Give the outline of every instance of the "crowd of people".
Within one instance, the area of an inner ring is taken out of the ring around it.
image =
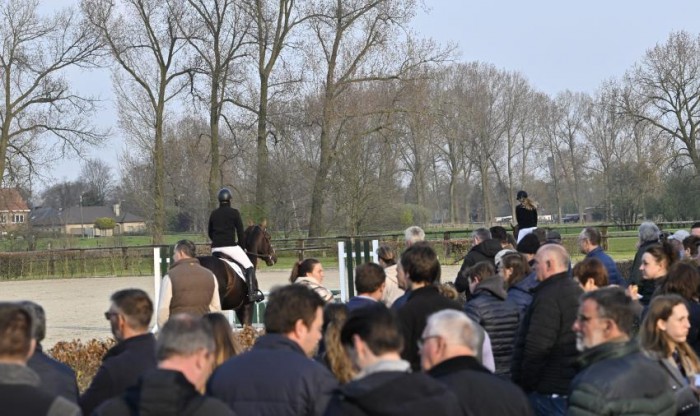
[[[324,283],[323,267],[317,259],[307,259],[294,265],[289,284],[271,290],[264,314],[264,332],[247,352],[235,343],[231,326],[212,300],[216,279],[194,266],[192,247],[180,241],[175,249],[176,260],[167,278],[172,288],[163,296],[170,300],[156,312],[149,296],[141,289],[125,289],[112,294],[105,317],[117,342],[107,353],[89,388],[79,395],[73,370],[42,353],[41,343],[46,331],[44,310],[34,302],[0,303],[0,410],[7,415],[527,415],[654,415],[699,414],[700,320],[698,253],[700,223],[687,232],[665,235],[651,222],[640,225],[638,251],[628,279],[603,249],[601,233],[594,227],[584,227],[576,241],[585,258],[574,265],[558,233],[531,226],[519,240],[500,227],[476,229],[462,268],[454,278],[441,276],[441,262],[418,226],[405,230],[405,249],[400,254],[386,244],[378,249],[379,264],[360,264],[355,271],[356,296],[345,303],[337,302]],[[181,302],[173,293],[195,291],[198,305]],[[157,335],[150,330],[154,314],[159,325]]]

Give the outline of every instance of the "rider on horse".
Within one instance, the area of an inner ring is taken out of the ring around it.
[[[243,225],[240,213],[237,209],[231,207],[231,203],[232,195],[229,189],[223,188],[218,192],[219,207],[212,212],[209,219],[208,234],[211,241],[212,255],[228,260],[232,260],[242,266],[246,283],[248,287],[247,301],[250,303],[264,301],[264,295],[257,288],[257,281],[255,275],[255,268],[240,244],[243,244]]]

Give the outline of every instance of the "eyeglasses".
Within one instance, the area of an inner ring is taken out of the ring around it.
[[[440,338],[440,336],[438,335],[433,335],[429,336],[426,336],[417,341],[418,349],[423,349],[424,346],[427,341],[428,340],[432,338]]]
[[[119,314],[120,313],[109,311],[108,311],[104,313],[105,318],[109,321],[114,316],[118,316]]]

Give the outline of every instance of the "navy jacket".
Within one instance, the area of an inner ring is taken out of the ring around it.
[[[348,301],[346,305],[348,313],[349,312],[363,307],[375,305],[379,302],[368,298],[363,297],[355,296]]]
[[[578,313],[579,298],[583,292],[579,284],[572,279],[566,271],[552,276],[541,282],[534,291],[533,300],[524,317],[517,336],[512,366],[512,379],[527,392],[564,395],[568,393],[570,383],[576,373],[575,363],[578,356],[576,345],[576,336],[572,329]]]
[[[539,283],[536,277],[536,272],[533,271],[521,281],[507,289],[507,300],[516,304],[520,311],[522,317],[532,301],[532,291],[536,288]]]
[[[601,247],[597,247],[586,255],[587,258],[595,258],[601,261],[608,273],[609,277],[609,283],[611,284],[618,285],[624,288],[627,286],[627,282],[623,279],[620,273],[614,260],[606,253],[605,253]]]
[[[417,342],[421,337],[427,323],[428,316],[435,312],[447,309],[463,311],[459,304],[441,295],[437,287],[431,285],[412,290],[407,302],[398,311],[398,316],[404,338],[404,348],[401,355],[403,359],[411,363],[413,371],[420,371],[420,356],[418,351]]]
[[[512,383],[492,374],[473,357],[467,356],[458,356],[444,361],[431,368],[427,373],[446,385],[459,399],[463,415],[476,416],[528,416],[533,415],[533,411],[528,400],[523,391]]]
[[[510,365],[513,352],[513,347],[520,321],[520,308],[514,303],[506,300],[506,294],[503,277],[496,275],[484,279],[476,286],[473,296],[467,303],[465,307],[465,312],[472,320],[481,325],[489,335],[495,362],[495,373],[510,378]]]
[[[277,416],[322,415],[329,402],[333,389],[337,387],[338,383],[331,373],[322,365],[307,357],[299,345],[282,334],[266,334],[258,339],[251,350],[228,360],[215,370],[208,383],[207,394],[226,402],[236,414],[250,416]]]
[[[89,415],[102,403],[125,392],[127,388],[137,383],[140,376],[149,370],[156,368],[157,364],[156,357],[156,341],[153,334],[147,333],[124,340],[113,347],[105,354],[102,364],[98,370],[89,387],[80,398],[80,405],[84,415]]]
[[[41,382],[40,388],[48,393],[66,398],[73,403],[78,403],[78,398],[79,394],[75,372],[68,366],[55,360],[44,353],[41,344],[37,344],[34,353],[27,362],[27,366],[39,375]]]

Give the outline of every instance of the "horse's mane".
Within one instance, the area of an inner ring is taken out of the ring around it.
[[[261,225],[253,224],[248,227],[244,232],[244,243],[243,248],[248,251],[253,251],[253,245],[255,244],[257,236],[259,232],[258,230],[262,230]]]

